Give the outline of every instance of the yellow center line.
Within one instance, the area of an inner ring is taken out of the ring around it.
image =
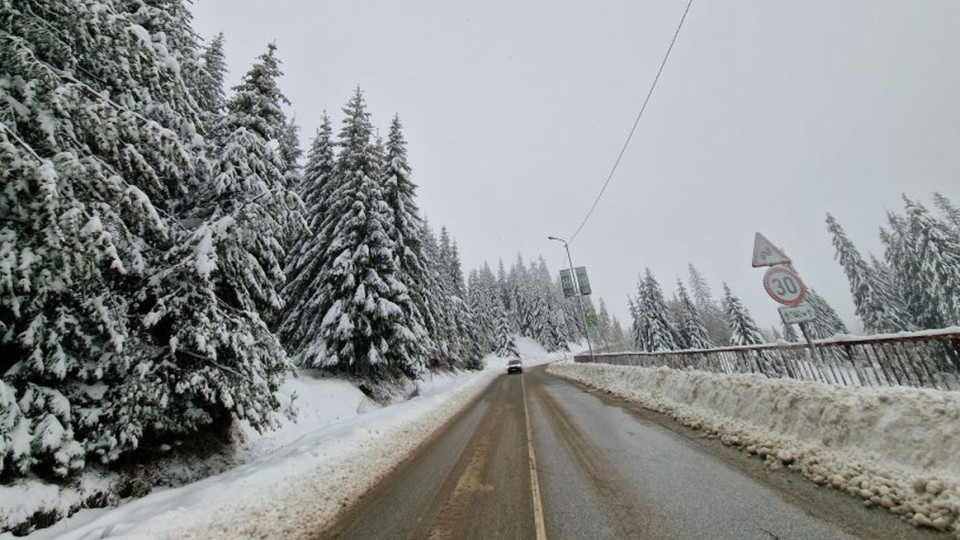
[[[537,540],[546,540],[546,535],[542,504],[538,479],[537,468],[530,419],[525,390],[524,375],[521,373],[521,382],[525,416],[527,441],[531,480],[531,487]]]

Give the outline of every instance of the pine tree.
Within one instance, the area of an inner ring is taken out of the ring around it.
[[[483,367],[480,361],[481,355],[481,344],[475,331],[476,323],[472,312],[465,298],[466,290],[457,243],[452,240],[450,254],[451,258],[446,266],[450,269],[455,296],[449,297],[451,305],[451,313],[453,313],[459,352],[456,359],[458,367],[464,367],[468,369],[479,369]]]
[[[585,340],[584,325],[582,321],[580,305],[580,300],[576,296],[563,299],[563,311],[567,336],[570,341],[581,342]],[[561,286],[558,282],[554,289],[562,291]]]
[[[199,114],[182,75],[177,55],[186,49],[152,35],[115,11],[112,4],[97,2],[49,2],[36,0],[2,5],[4,32],[0,54],[5,79],[20,82],[3,86],[0,108],[0,177],[5,188],[0,194],[0,368],[4,409],[0,419],[0,472],[65,475],[83,466],[85,453],[107,462],[139,446],[142,440],[167,434],[193,432],[227,411],[236,412],[247,403],[226,404],[231,392],[198,394],[188,381],[203,378],[211,367],[210,359],[190,357],[171,336],[170,318],[156,316],[159,300],[193,303],[202,288],[179,290],[164,280],[165,273],[194,269],[190,261],[175,257],[192,233],[181,229],[176,205],[206,179],[196,137]],[[266,381],[253,400],[271,406],[272,393]],[[3,443],[13,431],[29,445],[15,449]],[[212,332],[228,333],[232,330],[219,325]],[[239,332],[231,337],[242,341],[250,335]],[[104,389],[92,396],[89,388]]]
[[[615,352],[627,350],[627,342],[622,325],[616,316],[612,316],[611,327],[611,335],[610,352]]]
[[[726,318],[732,334],[729,344],[737,346],[764,344],[764,339],[757,325],[739,299],[733,295],[726,283],[723,284],[724,296],[723,305]]]
[[[837,251],[837,257],[847,276],[853,297],[856,313],[863,322],[865,329],[870,333],[902,331],[911,328],[908,322],[909,316],[900,300],[890,288],[862,257],[852,242],[846,236],[841,226],[829,213],[827,219],[828,231],[833,235],[833,243]]]
[[[188,5],[189,0],[114,0],[113,4],[119,12],[125,14],[129,20],[145,29],[149,34],[153,46],[165,58],[168,63],[175,62],[175,68],[192,96],[197,96],[205,74],[202,65],[199,38],[192,26],[192,14]]]
[[[493,347],[494,332],[491,332],[489,323],[487,319],[487,310],[486,306],[487,302],[483,288],[480,282],[479,271],[472,269],[467,278],[467,305],[474,317],[475,330],[481,353],[489,352]]]
[[[561,303],[562,299],[559,293],[553,285],[552,277],[544,259],[540,257],[535,265],[531,265],[530,275],[536,300],[535,311],[536,340],[548,351],[567,350],[565,324],[563,320]]]
[[[300,128],[296,123],[296,119],[292,118],[284,124],[279,134],[278,149],[283,165],[284,180],[287,187],[293,189],[297,187],[301,179],[301,173],[302,169],[300,162],[303,152],[300,146],[299,135]]]
[[[960,242],[952,233],[947,225],[931,216],[923,206],[904,197],[906,206],[906,215],[888,214],[890,230],[881,229],[881,238],[885,245],[885,257],[891,270],[892,281],[903,300],[915,326],[922,329],[940,328],[954,324],[960,319],[960,266]]]
[[[680,348],[681,337],[671,321],[659,284],[647,267],[644,276],[638,285],[638,293],[634,315],[636,328],[637,346],[642,350],[650,352],[676,350]]]
[[[392,221],[387,233],[393,243],[394,255],[397,267],[397,278],[408,290],[412,301],[405,308],[405,317],[408,325],[418,341],[425,343],[429,340],[429,331],[436,327],[435,320],[437,316],[431,309],[431,303],[425,298],[429,293],[425,288],[428,282],[424,265],[423,229],[424,225],[416,203],[416,186],[411,179],[411,168],[408,163],[406,145],[399,116],[395,115],[391,123],[380,172],[384,199],[391,210]],[[462,273],[452,278],[462,290]],[[460,273],[455,244],[453,250],[454,264]],[[461,290],[458,294],[462,301],[466,300],[465,292]],[[427,342],[427,348],[432,346]]]
[[[329,199],[331,206],[320,232],[327,247],[323,257],[330,264],[322,271],[320,279],[322,300],[319,307],[323,315],[320,338],[324,355],[319,365],[328,369],[373,381],[391,381],[404,376],[415,377],[421,372],[421,349],[404,316],[413,304],[406,288],[398,279],[393,243],[387,235],[394,217],[381,189],[379,165],[374,158],[371,139],[373,130],[362,94],[359,89],[344,109],[345,118],[339,136],[340,152],[335,166],[336,188]]]
[[[508,278],[513,318],[517,329],[523,337],[533,337],[532,331],[533,321],[533,300],[528,282],[527,270],[522,256],[518,253],[517,260],[511,269]]]
[[[456,347],[456,327],[453,317],[447,306],[449,293],[438,240],[425,221],[421,234],[424,257],[424,300],[427,306],[423,313],[433,314],[433,318],[427,320],[430,338],[426,344],[427,363],[430,369],[447,368],[455,363],[453,359]]]
[[[703,320],[711,341],[717,344],[729,342],[731,336],[729,327],[726,322],[722,306],[714,300],[711,289],[703,276],[693,264],[688,264],[689,280],[694,302]]]
[[[832,307],[813,288],[808,288],[806,297],[806,301],[812,306],[816,315],[815,319],[808,323],[808,331],[814,339],[823,339],[832,337],[837,334],[845,334],[849,332],[846,326]]]
[[[515,342],[514,336],[509,325],[506,312],[501,312],[497,325],[496,352],[497,356],[504,357],[519,357],[519,352]]]
[[[318,307],[323,303],[321,284],[322,272],[333,262],[324,258],[328,245],[319,233],[328,216],[331,203],[329,199],[335,188],[335,177],[333,173],[335,164],[334,144],[332,140],[332,128],[328,117],[324,114],[321,124],[312,142],[299,188],[306,225],[301,235],[293,244],[285,271],[287,278],[283,291],[286,307],[278,329],[287,349],[299,365],[319,365],[322,361],[322,347],[319,333],[323,314]]]
[[[642,331],[641,315],[638,306],[638,299],[633,297],[628,296],[628,309],[631,316],[631,326],[630,330],[631,344],[634,349],[644,351],[644,337]],[[641,279],[638,283],[638,289],[644,286]]]
[[[604,301],[601,297],[599,301],[598,324],[597,333],[598,346],[605,347],[609,347],[612,342],[612,334],[613,332],[611,316]]]
[[[783,330],[783,339],[788,342],[795,343],[800,341],[797,331],[794,324],[782,324]]]
[[[226,67],[224,48],[225,39],[222,32],[217,34],[202,52],[201,61],[201,76],[197,79],[196,100],[199,107],[206,115],[204,122],[208,136],[216,140],[220,138],[214,133],[226,103],[225,89]]]
[[[511,303],[508,279],[502,259],[498,260],[497,282],[497,286],[502,303],[506,312],[509,314],[513,308]]]
[[[926,305],[924,312],[934,327],[942,327],[960,324],[960,239],[948,225],[932,216],[920,203],[905,198],[908,226],[908,236],[916,240],[912,247],[916,252],[915,259],[920,265],[920,295]]]
[[[476,316],[477,323],[487,342],[484,352],[489,352],[494,350],[499,317],[505,312],[499,293],[495,277],[488,264],[484,263],[478,273],[476,287],[475,301],[471,304],[471,308]]]
[[[934,193],[935,204],[941,212],[946,220],[951,226],[955,236],[960,236],[960,209],[953,205],[949,199],[939,193]]]
[[[211,179],[191,196],[193,208],[175,247],[165,256],[173,264],[154,275],[140,295],[151,304],[146,319],[156,341],[166,344],[151,375],[157,379],[129,387],[129,392],[165,400],[164,387],[174,388],[178,398],[155,424],[170,424],[169,430],[177,429],[179,422],[186,426],[220,422],[229,415],[249,421],[257,429],[272,425],[271,412],[280,406],[275,395],[289,366],[283,350],[268,324],[284,306],[278,290],[283,283],[284,240],[291,213],[288,203],[292,196],[285,187],[280,156],[262,132],[249,127],[268,125],[278,110],[282,95],[277,97],[275,48],[271,46],[246,75],[226,107],[224,146],[213,166]]]
[[[317,264],[321,261],[317,258],[325,249],[321,246],[319,233],[330,207],[330,196],[336,188],[335,183],[336,178],[333,174],[335,163],[335,156],[332,127],[328,116],[324,112],[320,126],[317,130],[311,144],[299,183],[296,189],[303,208],[304,226],[289,253],[288,279],[295,279],[307,261],[297,262],[308,251],[315,252],[308,257]]]
[[[686,291],[682,282],[678,279],[677,283],[678,287],[677,296],[678,302],[680,306],[680,312],[678,329],[685,347],[695,349],[704,349],[713,347],[704,323],[699,312],[694,305]]]
[[[913,234],[903,216],[888,211],[887,217],[890,230],[881,227],[880,236],[885,247],[884,258],[890,269],[889,275],[890,281],[902,300],[904,307],[910,318],[910,324],[916,328],[937,328],[941,326],[935,307],[928,303],[920,278],[921,264],[915,247],[919,241]]]

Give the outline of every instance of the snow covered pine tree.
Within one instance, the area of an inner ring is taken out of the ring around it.
[[[371,139],[373,131],[362,94],[359,89],[344,109],[345,118],[339,136],[340,151],[334,171],[336,188],[330,198],[330,208],[320,232],[327,249],[322,256],[329,264],[321,271],[319,308],[323,315],[320,332],[323,354],[319,364],[324,368],[376,382],[395,380],[403,376],[416,377],[422,370],[422,350],[403,315],[412,310],[409,292],[398,279],[393,243],[388,235],[392,225],[392,211],[385,201]]]

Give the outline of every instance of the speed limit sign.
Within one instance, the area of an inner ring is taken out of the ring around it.
[[[806,288],[800,277],[796,273],[785,267],[781,266],[773,266],[767,270],[763,278],[764,287],[773,300],[781,304],[792,306],[803,302],[806,296]]]

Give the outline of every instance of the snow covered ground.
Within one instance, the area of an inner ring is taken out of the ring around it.
[[[558,362],[550,366],[549,371],[619,396],[668,415],[686,425],[703,430],[729,445],[738,446],[765,459],[772,468],[789,467],[821,485],[829,485],[865,499],[865,505],[881,505],[918,525],[952,531],[960,539],[960,392],[905,388],[849,388],[785,379],[768,379],[760,375],[728,375],[671,369]]]
[[[297,411],[296,421],[282,417],[280,429],[262,435],[244,428],[236,457],[242,464],[220,474],[178,488],[159,490],[111,509],[86,509],[46,529],[39,530],[25,537],[35,540],[53,538],[80,539],[125,537],[136,538],[189,538],[302,537],[316,531],[396,466],[483,390],[494,377],[504,372],[508,358],[486,357],[484,371],[429,376],[418,384],[415,397],[383,407],[367,399],[358,389],[343,380],[306,377],[288,380],[283,389],[284,407]],[[0,512],[28,514],[57,488],[38,486],[31,490],[7,491]],[[527,366],[564,358],[564,353],[547,354],[534,341],[518,338],[517,345]],[[14,539],[11,533],[0,534],[0,540]]]

